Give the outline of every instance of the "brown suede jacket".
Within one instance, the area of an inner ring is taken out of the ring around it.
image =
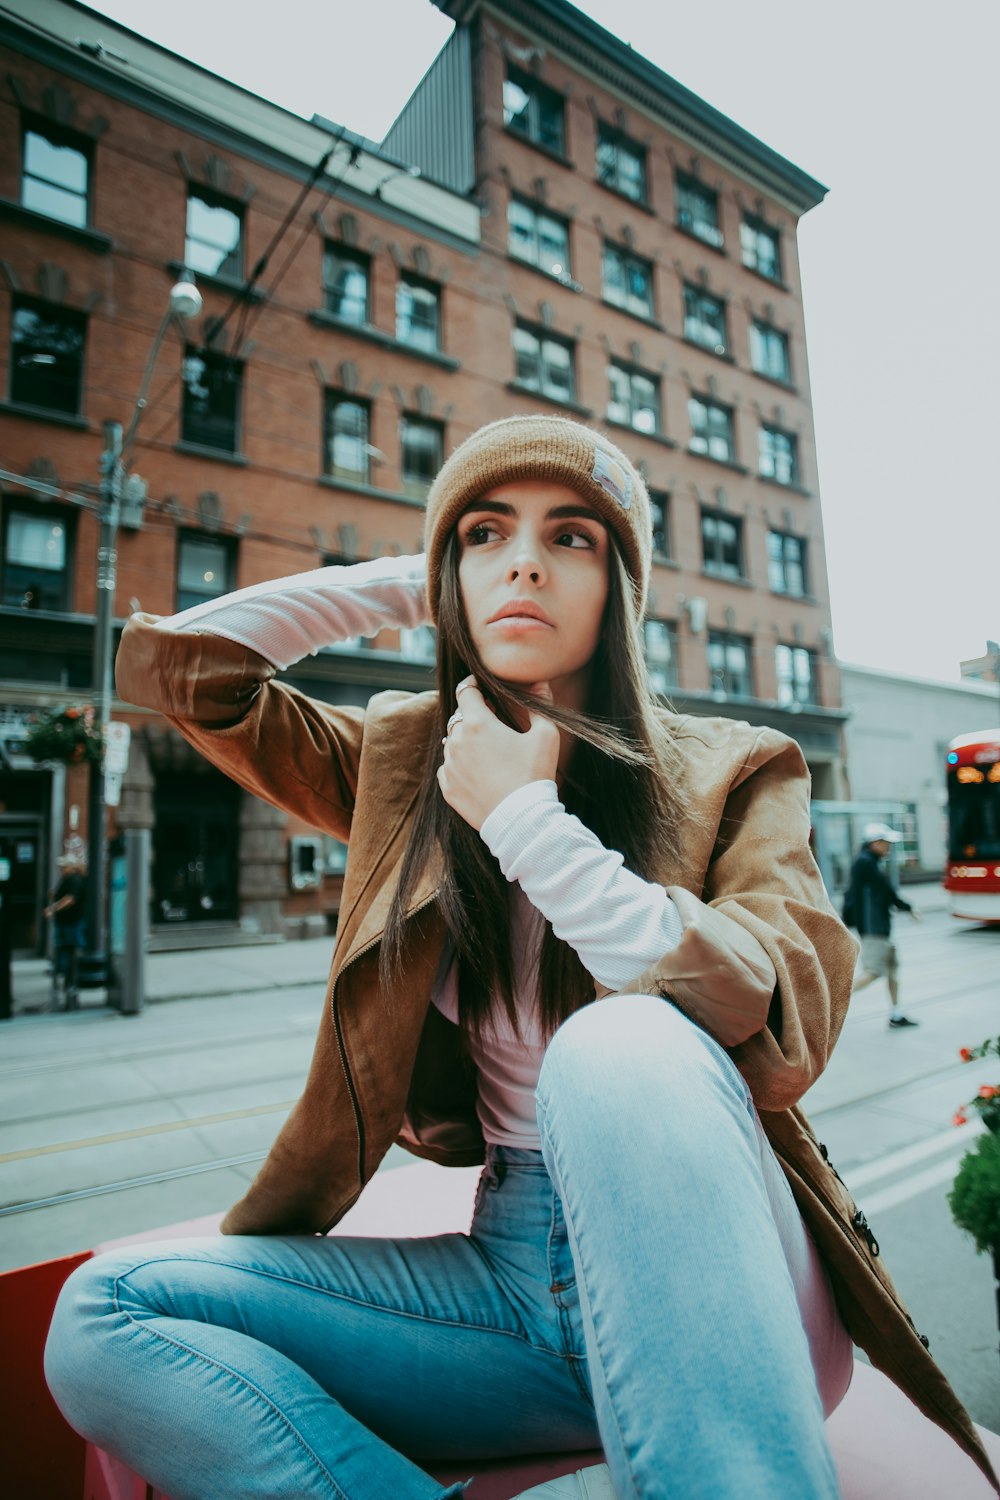
[[[230,1210],[222,1226],[227,1234],[326,1232],[355,1201],[394,1140],[441,1164],[466,1166],[484,1159],[473,1077],[456,1046],[456,1030],[429,1002],[445,935],[434,901],[440,872],[429,867],[414,890],[409,917],[414,935],[405,979],[394,993],[384,993],[378,977],[378,949],[408,836],[434,718],[435,694],[379,693],[363,708],[327,706],[273,681],[274,670],[260,655],[213,635],[154,630],[149,616],[135,615],[125,628],[117,660],[117,686],[123,700],[161,712],[205,756],[246,789],[351,845],[327,998],[307,1084],[246,1196]],[[685,931],[679,944],[628,988],[667,996],[724,1042],[751,1088],[762,1122],[825,1264],[851,1339],[934,1421],[948,1431],[994,1483],[998,1483],[971,1421],[918,1335],[879,1257],[877,1242],[796,1104],[826,1065],[848,1009],[856,945],[832,909],[809,847],[809,778],[797,744],[777,732],[723,719],[680,717],[663,711],[660,726],[672,744],[678,805],[691,808],[681,863],[657,873],[678,906]],[[719,1000],[731,1001],[735,1036],[741,1015],[757,1010],[767,1024],[733,1044]]]

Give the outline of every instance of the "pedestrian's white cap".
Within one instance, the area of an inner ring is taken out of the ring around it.
[[[872,822],[865,825],[862,834],[862,843],[867,844],[877,841],[884,841],[890,843],[900,842],[903,838],[902,834],[883,823],[877,822]]]

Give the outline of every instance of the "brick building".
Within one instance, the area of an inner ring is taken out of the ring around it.
[[[833,658],[795,236],[796,219],[824,196],[820,186],[560,0],[493,7],[440,1],[457,29],[380,148],[317,116],[307,123],[67,0],[12,0],[0,13],[0,356],[7,364],[0,409],[0,836],[15,867],[16,945],[29,950],[43,942],[38,910],[66,836],[87,837],[84,771],[36,769],[17,750],[29,713],[89,695],[96,589],[97,479],[104,421],[128,422],[160,334],[147,407],[130,450],[114,612],[119,629],[133,602],[162,613],[264,577],[420,545],[423,497],[440,459],[484,421],[518,411],[567,411],[606,429],[643,468],[659,509],[648,653],[655,686],[688,712],[719,712],[786,729],[802,741],[820,796],[840,795],[842,713]],[[111,825],[153,828],[153,938],[233,924],[270,933],[320,930],[336,906],[345,852],[224,782],[165,723],[116,703],[113,715],[133,726],[130,766]],[[324,700],[363,703],[377,687],[421,688],[432,680],[433,641],[426,631],[345,644],[296,667],[287,678]],[[205,297],[202,316],[188,327],[160,322],[185,265]]]

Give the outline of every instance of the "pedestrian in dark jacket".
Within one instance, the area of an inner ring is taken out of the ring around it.
[[[863,845],[853,864],[844,904],[844,921],[857,930],[861,940],[861,966],[852,989],[856,993],[881,977],[886,978],[891,1003],[890,1028],[898,1029],[919,1025],[899,1008],[898,952],[891,938],[892,908],[907,912],[917,921],[919,916],[894,888],[881,863],[892,845],[903,836],[883,823],[869,823],[863,831]]]

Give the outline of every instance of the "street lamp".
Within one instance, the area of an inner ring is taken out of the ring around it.
[[[154,338],[125,440],[120,422],[108,420],[104,424],[104,448],[100,461],[100,524],[97,567],[97,604],[93,651],[93,697],[95,729],[102,737],[111,718],[113,617],[117,569],[116,539],[126,474],[125,465],[143,413],[157,358],[168,328],[198,315],[203,299],[186,269],[170,292],[169,304]],[[80,961],[79,976],[81,983],[91,986],[106,985],[109,978],[107,943],[106,755],[103,751],[99,764],[91,763],[89,786],[89,830],[87,951]]]

